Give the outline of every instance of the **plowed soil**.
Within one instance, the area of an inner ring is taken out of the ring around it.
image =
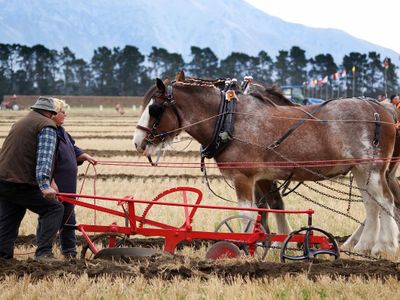
[[[216,261],[195,259],[178,255],[166,255],[161,253],[147,258],[133,259],[128,263],[124,262],[101,260],[62,260],[49,263],[40,263],[31,259],[25,260],[18,260],[14,259],[8,260],[0,259],[0,280],[6,276],[22,277],[28,275],[34,280],[46,278],[62,277],[66,275],[79,275],[86,274],[93,279],[100,276],[133,278],[138,276],[142,276],[148,279],[159,277],[166,280],[170,280],[174,278],[189,279],[193,277],[206,279],[215,275],[228,281],[237,276],[252,278],[274,278],[289,275],[295,276],[302,274],[313,280],[321,276],[328,276],[334,279],[339,277],[346,278],[355,276],[367,279],[372,278],[378,278],[384,280],[390,276],[400,281],[400,263],[384,260],[377,261],[340,259],[335,261],[305,261],[286,264],[242,259],[220,260]],[[163,239],[132,239],[136,246],[149,247],[160,247],[163,243]],[[17,245],[33,246],[35,237],[33,235],[18,238]],[[197,241],[189,246],[198,247],[207,242]]]

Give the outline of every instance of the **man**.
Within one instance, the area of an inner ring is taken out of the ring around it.
[[[27,208],[38,215],[42,228],[37,239],[37,248],[35,254],[35,260],[45,262],[54,260],[52,249],[54,238],[61,224],[64,210],[63,205],[56,200],[56,191],[50,186],[57,140],[56,125],[51,118],[57,113],[53,99],[40,97],[32,107],[32,111],[13,125],[1,148],[0,155],[0,257],[8,259],[13,257],[14,243],[18,235],[19,227]]]
[[[52,183],[52,187],[59,192],[64,193],[76,193],[77,177],[78,169],[77,165],[81,165],[85,160],[92,164],[96,164],[97,161],[91,156],[75,145],[75,141],[65,129],[63,126],[66,115],[66,110],[67,105],[64,100],[53,98],[55,105],[58,114],[53,117],[53,120],[57,127],[58,144],[56,154],[56,164],[54,170],[54,179]],[[75,225],[76,223],[74,205],[63,201],[64,211],[63,219],[59,233],[60,239],[61,253],[68,259],[75,258],[77,253],[76,248],[76,243],[75,228],[67,225]],[[37,233],[42,230],[42,225],[39,221],[38,226]]]

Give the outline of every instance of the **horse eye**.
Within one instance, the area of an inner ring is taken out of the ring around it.
[[[163,105],[157,104],[151,104],[149,107],[149,113],[151,117],[156,118],[156,119],[160,117],[163,112],[164,112],[165,108]]]

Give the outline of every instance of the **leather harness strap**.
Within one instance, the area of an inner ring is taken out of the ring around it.
[[[308,119],[302,119],[293,124],[281,137],[268,146],[267,145],[267,149],[274,149],[276,148],[286,139],[298,128],[304,124]],[[332,99],[324,102],[316,107],[308,114],[306,115],[311,116],[315,119],[315,115],[314,117],[313,114],[317,113],[327,104],[332,101],[336,100],[338,99]]]
[[[229,145],[232,140],[234,128],[234,114],[236,110],[236,105],[237,97],[233,90],[229,90],[227,91],[221,91],[220,96],[220,103],[218,113],[218,117],[213,133],[211,141],[207,146],[201,146],[201,170],[204,171],[204,162],[205,158],[212,158],[223,151],[225,147]]]

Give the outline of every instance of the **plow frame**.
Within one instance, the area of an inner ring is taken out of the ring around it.
[[[140,235],[148,237],[164,237],[164,252],[174,254],[177,245],[181,242],[190,242],[195,239],[204,240],[227,241],[248,246],[251,250],[250,254],[253,255],[256,243],[267,239],[271,242],[284,242],[289,236],[288,234],[281,234],[267,233],[261,229],[261,213],[307,214],[307,226],[302,228],[312,228],[312,216],[315,211],[311,209],[303,210],[283,210],[252,208],[245,208],[225,206],[205,205],[201,205],[202,198],[202,192],[196,188],[183,186],[169,189],[161,193],[154,200],[146,200],[136,199],[128,196],[123,198],[61,193],[58,194],[58,199],[63,202],[67,202],[72,204],[123,218],[125,219],[125,226],[119,226],[115,222],[109,225],[85,224],[79,224],[75,228],[81,232],[90,247],[95,254],[99,251],[91,239],[88,233],[113,233],[127,235]],[[198,209],[248,211],[258,212],[257,217],[253,230],[245,233],[239,232],[222,232],[200,231],[193,230],[192,226],[192,222]],[[184,221],[182,225],[178,227],[159,222],[136,214],[135,204],[146,204],[150,207],[154,205],[183,207],[184,215]],[[311,234],[295,234],[290,236],[290,242],[300,243],[304,243],[306,235],[307,239],[309,245],[319,244],[321,249],[329,251],[333,247],[332,244],[326,236],[313,235],[311,231]],[[105,207],[96,203],[89,203],[78,199],[80,198],[116,202],[122,209],[118,210]],[[182,193],[183,203],[167,202],[163,202],[153,201],[174,193]],[[194,204],[188,203],[188,192],[197,194],[197,198]],[[115,247],[115,239],[110,239],[108,247]],[[153,227],[145,227],[146,224]]]

